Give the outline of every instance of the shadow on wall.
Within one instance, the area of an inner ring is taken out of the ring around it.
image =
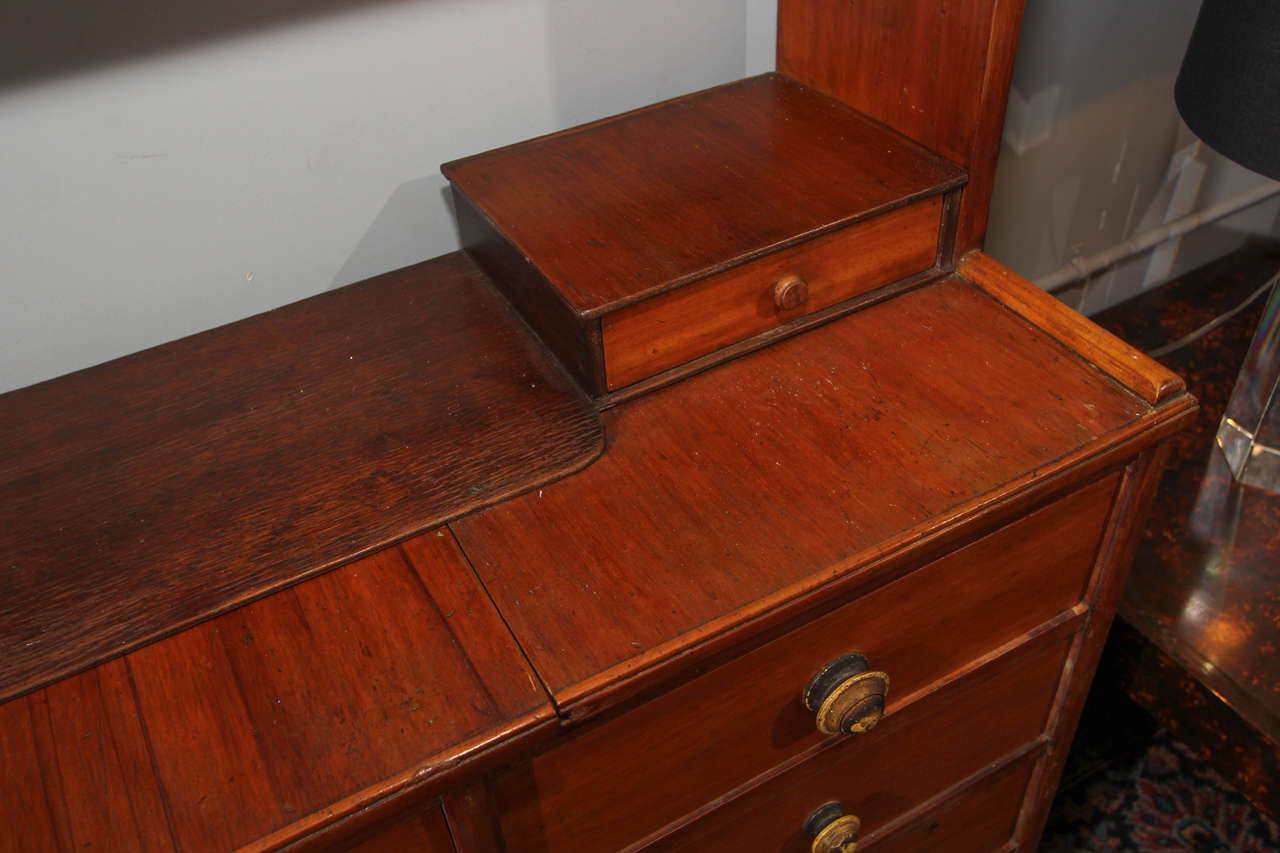
[[[0,7],[0,90],[53,77],[92,70],[97,67],[367,5],[407,2],[403,0],[170,0],[117,0],[95,3],[78,0],[5,0]],[[440,3],[463,0],[431,0]]]
[[[328,289],[335,289],[386,270],[398,269],[455,250],[460,242],[453,210],[452,196],[448,186],[442,186],[443,177],[427,176],[403,183],[392,193],[331,282]]]

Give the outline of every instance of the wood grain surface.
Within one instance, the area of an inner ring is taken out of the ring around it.
[[[288,307],[0,397],[0,700],[21,693],[457,515],[578,469],[598,455],[603,439],[597,414],[465,255],[457,253],[297,303]]]
[[[932,853],[939,850],[948,853],[991,853],[1002,850],[1012,836],[1022,797],[1039,755],[1034,752],[996,770],[977,777],[958,791],[945,793],[937,802],[927,802],[918,815],[866,838],[858,849],[880,853]]]
[[[596,316],[837,226],[962,184],[962,170],[832,99],[773,74],[730,84],[610,119],[446,164],[442,171],[549,281],[552,293],[582,316]]]
[[[1069,467],[1075,451],[1097,454],[1128,425],[1151,425],[1163,416],[963,280],[952,279],[910,292],[607,412],[611,449],[597,464],[574,477],[459,520],[452,527],[537,669],[562,705],[685,650],[689,645],[908,544],[955,513],[998,499],[1001,491]]]
[[[547,698],[447,530],[440,529],[335,570],[0,706],[0,800],[0,850],[68,849],[99,842],[109,849],[273,849],[335,825],[392,797],[407,812],[422,798],[440,795],[429,786],[461,760],[536,729],[554,716]]]
[[[960,261],[960,272],[1005,305],[1053,337],[1078,352],[1120,383],[1153,404],[1183,390],[1185,386],[1181,378],[1145,354],[1074,311],[1064,311],[1058,300],[983,253],[972,252]]]
[[[1043,730],[1071,637],[1060,632],[1045,636],[995,660],[969,676],[885,718],[875,729],[862,735],[838,739],[826,749],[727,802],[703,818],[654,845],[653,850],[690,851],[775,850],[785,853],[807,853],[810,841],[801,830],[805,818],[817,806],[833,800],[845,803],[848,811],[863,819],[863,833],[871,834],[884,825],[1036,739]]]
[[[904,134],[967,169],[971,180],[962,200],[957,245],[961,253],[982,247],[1024,0],[780,0],[778,14],[777,69],[781,73],[831,95]]]
[[[394,826],[354,846],[346,848],[351,853],[438,853],[456,853],[449,827],[440,808],[437,804],[421,814]]]
[[[537,821],[569,848],[584,838],[628,838],[647,834],[826,740],[799,698],[809,678],[831,660],[855,650],[865,654],[873,668],[886,670],[890,678],[889,712],[916,699],[934,684],[1073,608],[1082,597],[1118,479],[1114,475],[871,592],[654,699],[580,733],[561,746],[535,757],[501,786],[513,833],[533,831],[528,822]]]
[[[939,195],[788,248],[602,317],[602,340],[608,389],[614,390],[802,316],[934,267],[937,256],[942,199]],[[787,309],[776,305],[775,284],[787,278],[803,280],[805,295],[801,303]]]

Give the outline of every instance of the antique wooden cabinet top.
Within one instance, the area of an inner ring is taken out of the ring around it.
[[[1021,561],[1082,566],[1036,609],[1014,594],[1009,570],[990,569],[989,633],[959,631],[945,671],[904,665],[907,706],[940,676],[1011,679],[986,665],[1022,661],[1056,685],[1058,669],[1086,671],[1109,621],[1128,541],[1123,523],[1147,502],[1159,444],[1195,412],[1178,379],[978,253],[1021,4],[1007,0],[782,1],[779,12],[779,72],[448,165],[467,250],[0,398],[0,848],[263,849],[350,844],[494,770],[551,749],[564,734],[654,697],[909,574],[918,614],[948,597],[916,570],[945,552],[980,553],[996,529],[1016,531]],[[1080,689],[1068,680],[1045,729],[999,768],[1050,767]],[[444,832],[458,849],[479,849],[489,819],[456,820]]]

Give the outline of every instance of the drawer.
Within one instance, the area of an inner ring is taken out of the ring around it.
[[[447,821],[438,802],[422,813],[388,828],[384,829],[352,846],[344,848],[348,853],[401,853],[408,850],[417,853],[455,853],[455,848]]]
[[[862,819],[862,834],[868,836],[1035,739],[1044,730],[1072,638],[1057,633],[1019,650],[886,719],[868,734],[847,739],[776,776],[645,849],[649,851],[776,851],[807,853],[812,840],[802,831],[806,818],[826,802],[839,801],[846,812]],[[1010,791],[1004,793],[1020,803],[1020,791]]]
[[[1037,751],[999,770],[985,775],[964,786],[963,790],[923,814],[884,834],[868,838],[857,849],[863,853],[923,853],[993,853],[1008,843],[1013,836],[1030,779],[1041,751]]]
[[[607,386],[614,390],[873,289],[931,268],[937,258],[943,198],[936,196],[766,256],[604,316],[601,329]]]
[[[497,777],[494,790],[507,839],[540,839],[548,850],[613,849],[650,834],[823,740],[800,697],[810,677],[829,661],[851,651],[862,652],[891,678],[890,711],[907,697],[1074,606],[1083,595],[1118,479],[1113,475],[1053,503],[961,549],[920,568],[621,715],[573,734],[566,742]]]

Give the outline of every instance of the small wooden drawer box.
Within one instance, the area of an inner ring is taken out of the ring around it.
[[[452,183],[463,242],[585,388],[594,395],[627,396],[790,334],[952,268],[957,195],[966,178],[961,169],[833,99],[777,75],[765,75],[444,165],[442,170]]]

